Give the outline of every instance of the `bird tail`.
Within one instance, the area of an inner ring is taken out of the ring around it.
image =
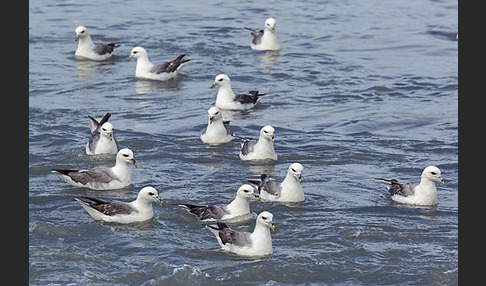
[[[245,27],[243,28],[249,30],[253,32],[257,32],[257,31],[253,29],[248,27]]]

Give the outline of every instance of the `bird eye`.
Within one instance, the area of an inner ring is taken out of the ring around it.
[[[248,193],[250,191],[248,190],[244,190],[245,193]]]
[[[263,130],[264,133],[269,133],[265,130]]]
[[[133,54],[136,54],[137,52],[138,51],[133,51]]]
[[[129,157],[129,155],[127,154],[123,154],[124,157]]]
[[[104,131],[106,131],[106,129],[104,128],[101,129]]]
[[[151,196],[155,194],[152,192],[147,193]]]
[[[262,219],[265,220],[267,220],[267,217],[263,217],[262,215]]]
[[[296,169],[295,171],[292,167],[291,170],[292,172],[296,172]]]
[[[436,175],[436,172],[431,172],[432,175]]]
[[[217,81],[223,81],[223,78],[221,78]]]

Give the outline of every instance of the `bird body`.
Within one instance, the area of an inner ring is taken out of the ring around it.
[[[56,174],[69,184],[76,187],[84,187],[96,190],[106,190],[117,189],[125,187],[132,183],[132,173],[129,164],[133,164],[137,168],[137,164],[133,156],[133,153],[130,149],[124,148],[117,153],[115,166],[111,167],[95,167],[83,170],[61,169],[52,169],[52,173]]]
[[[280,45],[278,39],[276,35],[276,22],[274,18],[268,18],[265,22],[265,27],[261,30],[256,30],[246,27],[244,28],[251,31],[252,38],[251,47],[254,50],[280,50]]]
[[[172,79],[176,77],[179,72],[191,59],[189,58],[184,58],[185,54],[182,54],[175,58],[175,59],[158,64],[154,64],[150,61],[147,53],[145,49],[141,47],[136,47],[132,49],[127,61],[129,61],[134,58],[137,60],[135,75],[138,79],[139,78],[164,81]]]
[[[152,187],[145,187],[140,190],[135,201],[129,202],[124,202],[115,200],[109,201],[89,197],[75,198],[75,200],[96,220],[100,220],[108,222],[127,223],[139,222],[147,220],[153,217],[153,213],[152,202],[155,202],[162,206],[163,203],[158,196],[158,193],[156,189]]]
[[[99,61],[105,60],[109,58],[113,55],[115,49],[121,45],[119,43],[95,44],[92,40],[87,28],[83,26],[78,26],[75,30],[76,34],[75,41],[79,41],[75,54],[76,57],[81,58]]]
[[[260,136],[258,140],[250,138],[241,138],[241,147],[239,156],[241,160],[262,160],[266,159],[277,160],[278,157],[274,150],[274,134],[275,130],[271,125],[267,125],[262,128],[260,132]]]
[[[250,109],[254,107],[258,102],[264,94],[262,94],[257,91],[250,91],[246,94],[235,94],[232,89],[231,84],[230,78],[225,74],[220,74],[216,76],[214,83],[209,87],[211,88],[218,87],[218,92],[217,94],[215,106],[220,109],[225,110],[241,110]]]
[[[391,196],[391,199],[400,203],[418,205],[435,205],[438,203],[437,190],[435,183],[436,181],[444,185],[444,183],[441,177],[441,173],[440,169],[434,166],[427,166],[422,173],[420,182],[400,183],[395,179],[391,179],[374,178],[380,180],[385,184]]]
[[[221,110],[216,107],[211,107],[208,111],[209,118],[207,127],[203,130],[200,137],[203,143],[210,144],[217,144],[226,143],[232,141],[235,137],[233,133],[229,128],[230,122],[228,121],[223,121],[222,114]]]
[[[270,229],[275,230],[275,226],[273,223],[273,216],[270,212],[264,211],[258,215],[253,232],[246,232],[236,231],[230,228],[224,223],[218,222],[217,225],[207,225],[206,227],[210,232],[214,234],[222,249],[243,256],[264,256],[271,255],[273,252],[272,240],[271,236]]]

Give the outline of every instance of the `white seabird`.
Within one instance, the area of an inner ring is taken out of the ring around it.
[[[254,193],[254,188],[250,185],[244,183],[238,190],[235,198],[228,204],[203,205],[185,204],[179,204],[179,206],[187,210],[188,212],[197,216],[199,220],[206,221],[217,221],[230,220],[234,221],[235,218],[247,218],[250,214],[249,199],[259,200]]]
[[[208,123],[207,128],[203,129],[202,133],[200,137],[203,143],[210,144],[217,144],[226,143],[232,141],[235,137],[232,131],[229,129],[230,121],[223,121],[222,114],[221,110],[216,107],[211,107],[208,111]]]
[[[215,77],[215,81],[209,88],[219,87],[217,95],[216,100],[215,106],[220,109],[227,110],[241,110],[250,109],[254,107],[258,102],[264,94],[262,94],[257,91],[251,91],[247,94],[235,94],[232,89],[231,84],[230,78],[225,74],[220,74]]]
[[[435,166],[428,166],[423,171],[421,175],[421,182],[404,183],[400,183],[395,179],[391,179],[374,178],[380,180],[384,183],[391,195],[391,199],[400,203],[418,205],[435,205],[438,203],[437,190],[435,182],[439,182],[444,186],[444,182],[441,177],[441,170]]]
[[[240,138],[241,144],[241,148],[239,156],[241,160],[260,160],[267,159],[276,160],[278,159],[277,155],[274,150],[274,135],[275,129],[269,125],[265,125],[260,131],[260,135],[259,139],[245,138]]]
[[[76,34],[75,41],[79,41],[75,54],[76,57],[99,61],[105,60],[109,58],[113,55],[115,49],[121,45],[118,43],[96,44],[92,41],[87,28],[83,26],[78,26],[75,30]]]
[[[272,240],[270,230],[271,229],[275,231],[275,226],[273,222],[273,216],[270,212],[264,211],[258,215],[253,232],[248,232],[236,231],[230,228],[224,223],[218,222],[217,225],[207,225],[206,228],[214,234],[222,249],[243,256],[264,256],[271,255],[273,252]]]
[[[95,167],[88,169],[81,170],[65,169],[52,169],[52,173],[56,174],[69,184],[76,187],[84,187],[95,190],[109,190],[123,188],[130,185],[132,182],[132,173],[129,164],[133,164],[137,168],[137,164],[134,158],[133,152],[129,148],[124,148],[117,153],[115,166],[111,167]]]
[[[153,212],[152,203],[155,202],[160,205],[164,204],[159,197],[156,189],[152,187],[148,186],[140,190],[136,199],[131,202],[124,202],[116,200],[108,201],[90,197],[74,198],[95,220],[100,220],[108,222],[113,222],[126,224],[129,223],[145,221],[153,217]]]
[[[260,193],[260,198],[263,200],[279,202],[287,202],[292,203],[305,201],[305,197],[302,185],[302,174],[304,167],[299,163],[294,163],[289,166],[287,174],[283,181],[276,180],[267,176],[266,174],[261,174],[261,180],[247,180],[251,183],[256,185]]]
[[[164,81],[169,80],[175,78],[181,69],[183,67],[192,59],[188,58],[184,58],[185,54],[181,54],[175,59],[158,64],[154,64],[149,60],[148,55],[145,49],[141,47],[136,47],[132,49],[127,61],[129,61],[134,58],[137,60],[135,75],[137,78],[141,78],[155,80]]]
[[[280,50],[280,45],[276,35],[276,22],[274,18],[268,18],[265,22],[265,27],[261,30],[256,30],[246,27],[243,28],[250,30],[252,37],[251,48],[254,50]]]
[[[107,122],[111,115],[112,114],[108,113],[98,122],[94,117],[88,116],[90,119],[90,126],[91,134],[87,144],[86,145],[86,152],[88,155],[107,154],[117,154],[120,148],[118,143],[114,135],[114,129],[113,125],[109,122]]]

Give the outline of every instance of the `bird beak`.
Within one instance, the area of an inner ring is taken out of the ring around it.
[[[271,139],[273,144],[275,141],[275,139],[272,137]]]
[[[273,33],[275,33],[275,28],[272,28],[271,31]]]
[[[272,223],[270,227],[274,232],[276,228],[274,224]]]
[[[445,183],[440,176],[439,178],[438,176],[438,179],[442,186],[446,185],[445,184]]]
[[[77,36],[73,39],[76,41],[78,41],[79,37]]]
[[[129,56],[126,60],[127,62],[131,60],[131,56]]]
[[[212,124],[214,117],[212,116],[210,117],[209,118],[209,124]]]
[[[110,141],[114,140],[113,139],[112,135],[109,136]]]
[[[250,198],[253,199],[258,202],[260,199],[257,195],[250,195]]]
[[[216,83],[213,83],[210,87],[211,89],[215,87],[216,85]]]
[[[136,159],[132,159],[131,162],[136,168],[138,165],[136,161],[134,160]]]
[[[161,206],[163,205],[163,201],[158,197],[156,197],[155,200],[155,202]]]
[[[301,175],[298,175],[299,183],[302,183],[302,180]]]

